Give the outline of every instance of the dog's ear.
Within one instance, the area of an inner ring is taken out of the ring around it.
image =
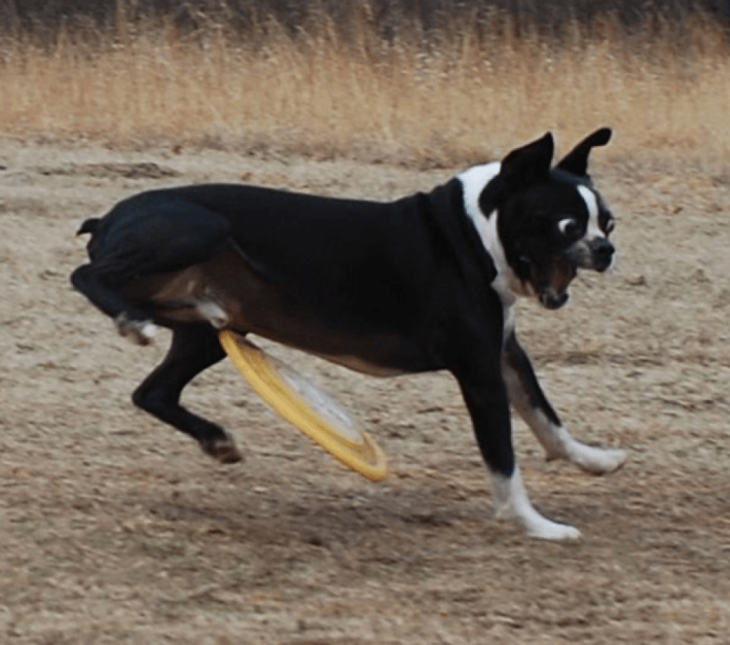
[[[510,152],[501,163],[500,175],[504,188],[510,193],[524,189],[547,178],[549,173],[554,151],[554,143],[552,134],[548,132],[541,138],[531,143]]]
[[[582,141],[558,163],[556,167],[577,176],[583,177],[587,176],[588,157],[593,147],[602,146],[606,145],[610,140],[612,133],[611,128],[601,128],[587,137]]]

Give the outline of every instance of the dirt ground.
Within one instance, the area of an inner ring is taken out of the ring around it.
[[[531,303],[522,304],[517,326],[548,393],[575,435],[591,443],[623,447],[630,455],[624,470],[594,479],[564,463],[546,463],[536,442],[519,421],[515,437],[526,483],[536,506],[549,516],[579,526],[585,537],[579,544],[551,544],[524,537],[511,523],[492,519],[489,484],[457,388],[446,374],[382,380],[369,378],[285,350],[274,352],[313,376],[360,419],[389,455],[391,474],[383,484],[371,484],[343,468],[266,408],[227,361],[204,373],[186,392],[186,404],[229,428],[246,454],[246,463],[224,467],[204,456],[190,440],[133,408],[128,395],[166,350],[166,334],[152,348],[135,347],[117,336],[111,323],[70,288],[68,274],[85,259],[84,240],[73,235],[82,219],[103,213],[116,200],[139,190],[176,183],[241,180],[326,194],[388,198],[431,187],[454,174],[446,169],[418,172],[394,167],[246,157],[211,151],[117,152],[94,146],[28,146],[0,142],[0,388],[0,642],[12,644],[169,643],[192,644],[363,645],[511,643],[730,643],[730,333],[727,322],[730,306],[730,172],[707,163],[605,152],[595,154],[594,178],[617,216],[618,267],[610,276],[585,275],[573,285],[571,306],[552,314]]]

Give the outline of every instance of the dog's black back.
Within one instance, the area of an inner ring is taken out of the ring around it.
[[[406,336],[409,345],[423,335],[424,358],[413,362],[413,351],[408,352],[412,365],[382,366],[409,371],[444,368],[443,360],[435,361],[433,323],[443,326],[439,312],[451,312],[455,320],[463,320],[466,312],[457,311],[476,298],[487,298],[496,271],[471,222],[463,214],[463,193],[461,183],[455,180],[427,194],[421,193],[390,203],[328,198],[251,186],[216,184],[191,186],[146,192],[121,202],[96,225],[89,247],[91,261],[120,256],[127,260],[130,246],[136,256],[134,280],[172,272],[212,261],[226,249],[240,255],[243,264],[281,298],[287,300],[298,317],[317,316],[332,334]],[[132,300],[132,305],[144,310],[155,323],[169,326],[171,303]],[[208,287],[225,291],[239,280],[234,274]],[[303,347],[326,355],[325,348]]]

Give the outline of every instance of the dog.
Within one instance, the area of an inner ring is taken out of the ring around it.
[[[523,485],[512,446],[510,404],[523,417],[544,448],[548,459],[565,459],[594,474],[613,472],[625,462],[624,451],[587,446],[572,437],[546,398],[515,332],[515,300],[521,296],[535,297],[549,311],[565,305],[569,287],[580,268],[604,273],[614,262],[615,250],[609,239],[615,220],[587,173],[590,150],[608,144],[612,130],[603,127],[584,139],[553,167],[554,141],[550,133],[507,154],[501,162],[473,167],[431,191],[388,202],[330,198],[246,185],[216,184],[182,186],[139,193],[118,203],[104,217],[85,220],[78,234],[92,234],[87,246],[90,261],[72,272],[71,284],[101,311],[114,319],[119,332],[140,344],[149,344],[158,325],[172,330],[172,346],[163,361],[132,394],[135,405],[197,440],[203,451],[225,464],[242,459],[227,431],[179,405],[182,390],[196,375],[225,357],[217,336],[222,329],[255,334],[371,375],[388,376],[446,370],[457,379],[484,460],[491,475],[497,513],[513,516],[528,535],[551,540],[571,540],[581,536],[576,528],[547,519],[533,507]]]

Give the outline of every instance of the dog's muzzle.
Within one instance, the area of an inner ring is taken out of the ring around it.
[[[563,259],[575,267],[581,269],[594,270],[600,272],[606,271],[612,264],[615,252],[615,248],[611,242],[606,238],[597,236],[591,239],[583,239],[571,246],[568,250],[563,253]]]

